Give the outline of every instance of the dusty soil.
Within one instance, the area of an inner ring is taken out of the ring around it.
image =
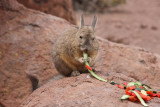
[[[120,6],[109,9],[107,13],[101,14],[97,14],[98,18],[98,20],[96,32],[97,36],[99,36],[114,42],[129,45],[135,46],[142,47],[152,52],[159,53],[160,55],[160,44],[159,46],[160,40],[160,19],[159,21],[160,15],[160,11],[159,13],[160,7],[160,1],[158,0],[127,0],[126,4],[124,5],[120,5]],[[94,14],[87,14],[86,12],[85,19],[86,23],[90,25],[93,15]],[[77,21],[79,21],[79,17],[81,13],[80,11],[77,15]]]

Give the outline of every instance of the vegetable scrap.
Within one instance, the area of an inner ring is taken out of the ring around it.
[[[92,69],[89,65],[88,60],[88,54],[87,53],[83,53],[83,56],[85,60],[85,66],[93,77],[94,77],[101,81],[106,82],[108,81],[98,76],[94,73]]]
[[[125,89],[125,96],[124,94],[121,98],[121,100],[125,100],[128,99],[129,101],[136,102],[136,101],[141,102],[142,105],[144,106],[148,106],[145,102],[145,101],[149,101],[155,97],[156,97],[160,98],[160,92],[152,90],[153,89],[149,86],[145,84],[141,84],[141,83],[137,81],[138,82],[131,82],[127,84],[125,81],[123,84],[120,84],[113,81],[111,81],[110,84],[114,85],[121,89]]]

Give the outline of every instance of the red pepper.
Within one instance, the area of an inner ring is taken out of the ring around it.
[[[127,87],[127,83],[126,82],[122,83]]]
[[[130,91],[126,91],[128,90],[125,91],[126,95],[132,95],[132,92]]]
[[[139,88],[143,89],[144,87],[143,86],[139,86]]]
[[[133,102],[137,101],[137,97],[133,96],[131,96],[130,95],[129,100]]]
[[[114,85],[118,87],[117,83],[116,85],[115,83]]]
[[[91,71],[92,71],[92,68],[90,66],[86,65],[84,66]]]
[[[136,94],[132,92],[131,96],[137,97],[136,96]]]
[[[123,89],[124,89],[124,86],[120,84],[119,86],[118,84],[118,88]]]
[[[153,91],[147,91],[145,92],[151,96],[153,96],[154,92],[153,94]]]
[[[136,89],[136,86],[131,86],[126,89],[127,91],[131,90]]]
[[[157,94],[155,93],[152,94],[153,97],[157,97]]]
[[[142,97],[142,99],[146,101],[150,101],[151,99],[151,97],[143,94],[141,93],[138,94]]]

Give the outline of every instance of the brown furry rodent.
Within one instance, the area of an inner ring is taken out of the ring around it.
[[[80,26],[78,27],[73,27],[63,32],[58,38],[53,46],[53,51],[52,58],[55,66],[59,73],[63,74],[65,76],[70,76],[70,75],[74,76],[78,75],[83,72],[87,70],[84,63],[85,61],[83,57],[83,52],[86,52],[88,55],[88,60],[90,64],[90,66],[93,66],[98,52],[98,48],[99,46],[94,34],[94,30],[97,20],[96,16],[94,16],[92,23],[90,26],[85,26],[83,16],[81,16],[80,21]]]

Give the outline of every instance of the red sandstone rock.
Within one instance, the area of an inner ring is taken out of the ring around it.
[[[45,84],[50,79],[57,73],[52,63],[51,58],[51,51],[52,45],[58,34],[62,32],[66,28],[70,27],[69,23],[59,18],[39,12],[27,9],[20,5],[14,0],[0,0],[0,4],[4,4],[0,6],[0,64],[0,106],[3,105],[8,106],[17,107],[23,102],[22,106],[26,107],[37,106],[35,107],[46,106],[90,106],[99,106],[103,107],[110,106],[126,106],[126,104],[129,106],[141,106],[141,104],[126,101],[122,102],[119,99],[124,92],[125,91],[118,88],[107,83],[101,82],[95,79],[88,74],[83,74],[77,77],[71,77],[65,78],[58,80]],[[100,70],[95,73],[101,77],[121,83],[124,81],[139,81],[150,85],[153,89],[158,90],[160,86],[160,56],[156,55],[144,50],[139,48],[135,48],[118,44],[114,44],[99,38],[100,46],[99,55],[97,61],[96,68]],[[25,73],[36,76],[38,78],[40,85],[46,84],[35,91],[29,96],[32,91],[30,82]],[[151,106],[159,106],[159,99],[154,98],[151,102],[147,103]]]
[[[25,7],[19,4],[14,0],[0,0],[0,14],[0,102],[4,104],[8,107],[12,106],[13,107],[17,107],[32,91],[31,83],[29,79],[26,74],[27,73],[33,75],[37,77],[39,81],[39,86],[45,83],[57,73],[52,63],[51,58],[51,54],[52,44],[60,32],[71,25],[66,21],[57,17],[45,14],[40,12],[25,8]]]
[[[72,0],[18,0],[18,2],[22,3],[24,5],[29,8],[37,10],[50,14],[60,17],[61,17],[67,20],[73,24],[76,24],[75,16],[73,11],[72,4]]]
[[[120,89],[115,86],[111,85],[108,83],[102,82],[90,76],[89,72],[88,74],[82,74],[77,77],[69,77],[58,80],[47,84],[41,87],[32,93],[22,105],[24,107],[42,107],[46,106],[63,107],[73,106],[74,107],[88,107],[92,106],[97,107],[107,107],[118,106],[120,107],[125,106],[132,107],[130,106],[137,107],[143,106],[139,103],[135,103],[127,101],[121,101],[120,98],[125,92],[124,90]],[[100,38],[100,45],[99,56],[97,60],[96,67],[100,71],[94,72],[98,75],[111,81],[111,80],[122,84],[124,80],[128,82],[133,81],[139,81],[145,83],[149,85],[155,89],[159,89],[160,85],[159,80],[160,82],[160,56],[148,52],[143,49],[139,48],[135,48],[118,44],[114,44]],[[159,103],[159,99],[155,98],[150,102],[148,104],[149,106],[158,107]]]

